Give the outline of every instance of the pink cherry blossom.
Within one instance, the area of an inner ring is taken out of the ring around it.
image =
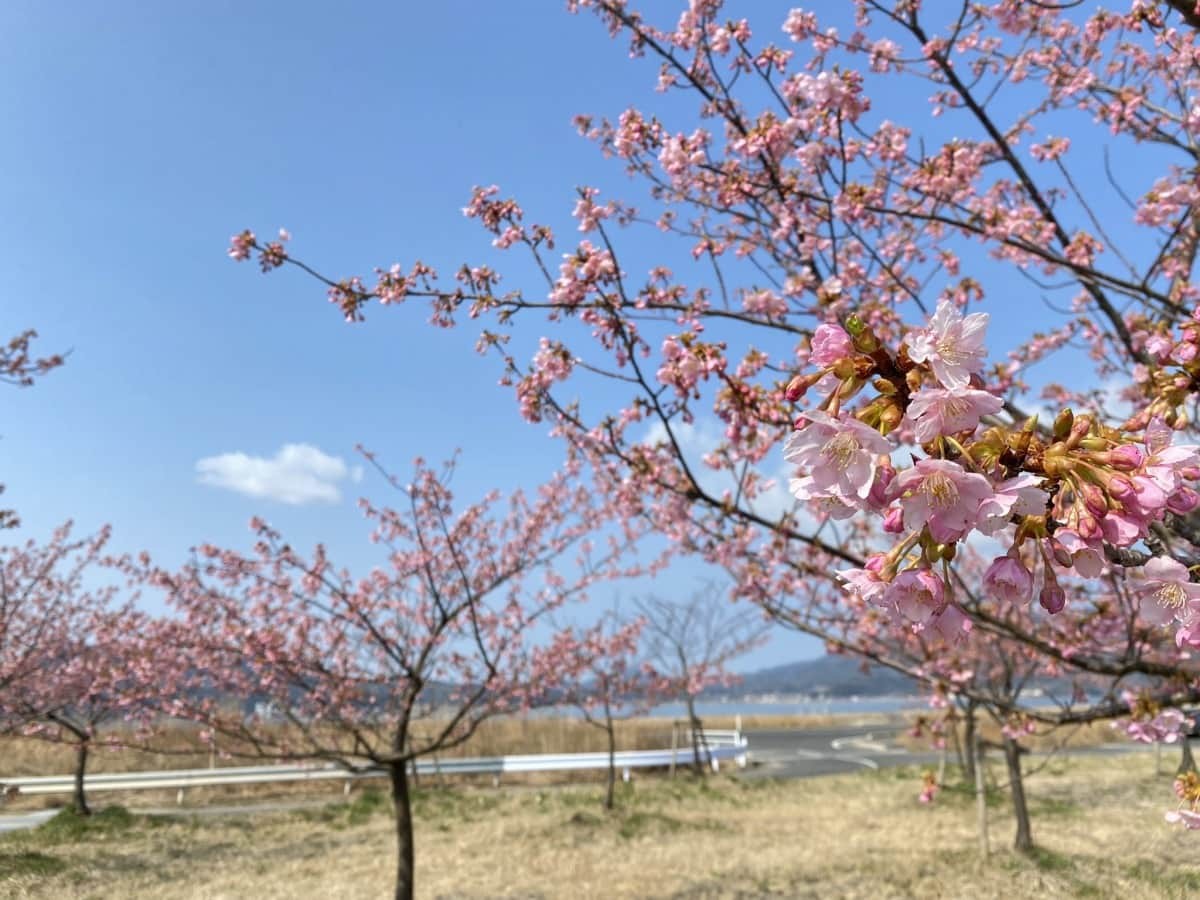
[[[928,364],[943,387],[951,389],[964,388],[969,385],[971,375],[982,371],[986,353],[983,343],[989,315],[985,313],[975,313],[965,316],[948,300],[941,300],[925,328],[910,333],[906,339],[909,357],[915,362]]]
[[[920,568],[902,571],[893,579],[884,596],[884,601],[893,607],[910,622],[923,625],[942,612],[946,607],[944,583],[941,578],[928,569]]]
[[[971,634],[973,626],[971,621],[956,604],[948,603],[943,610],[926,623],[923,630],[924,635],[935,635],[949,644],[956,644],[962,642]]]
[[[1182,485],[1181,473],[1182,468],[1200,465],[1200,447],[1193,445],[1181,445],[1173,446],[1174,431],[1159,418],[1155,417],[1145,428],[1145,444],[1149,453],[1144,462],[1146,476],[1165,493],[1169,495],[1179,490]]]
[[[818,410],[805,413],[805,424],[790,436],[784,450],[785,459],[805,470],[812,480],[801,485],[793,484],[793,488],[799,487],[804,496],[796,495],[802,500],[825,494],[853,503],[864,500],[871,491],[879,456],[890,452],[892,446],[877,431],[852,418],[838,419]]]
[[[1076,531],[1069,529],[1058,529],[1054,537],[1071,557],[1073,567],[1080,576],[1091,578],[1099,577],[1106,565],[1102,544],[1097,541],[1085,541]]]
[[[1174,620],[1181,621],[1194,612],[1200,610],[1200,584],[1191,583],[1187,567],[1173,559],[1162,557],[1156,557],[1144,565],[1144,578],[1136,588],[1136,593],[1140,600],[1140,616],[1147,624],[1162,625]]]
[[[1169,811],[1165,814],[1165,819],[1168,823],[1181,825],[1188,830],[1200,830],[1200,812],[1186,809],[1181,809],[1177,810]]]
[[[1011,555],[995,558],[984,576],[984,584],[989,594],[997,599],[1014,604],[1022,604],[1029,601],[1033,585],[1033,575],[1020,559]]]
[[[982,502],[979,510],[980,520],[977,529],[986,534],[993,534],[1008,525],[1012,516],[1038,515],[1044,513],[1049,498],[1047,492],[1040,487],[1041,480],[1035,475],[1025,473],[997,484],[993,494]]]
[[[839,570],[836,574],[848,590],[857,595],[866,601],[878,605],[883,599],[890,584],[881,579],[876,571],[869,568]]]
[[[942,388],[924,387],[912,396],[906,413],[914,424],[914,433],[918,442],[926,443],[940,436],[956,434],[965,431],[972,431],[977,427],[982,416],[998,412],[1003,406],[1001,399],[984,391],[967,388],[949,390]]]
[[[1127,690],[1121,693],[1122,700],[1130,707],[1132,715],[1128,718],[1114,721],[1110,727],[1121,730],[1131,739],[1140,743],[1175,743],[1181,739],[1186,728],[1190,728],[1192,723],[1180,710],[1173,708],[1159,708],[1157,704],[1144,702],[1135,692]]]
[[[818,366],[826,366],[831,365],[853,353],[852,341],[849,334],[837,324],[825,323],[816,328],[811,339],[811,351],[809,357],[810,362]]]
[[[944,543],[961,539],[981,521],[980,504],[994,496],[992,486],[984,476],[966,472],[959,464],[946,460],[924,459],[897,477],[891,488],[904,510],[905,525],[913,529],[926,524],[935,540]]]

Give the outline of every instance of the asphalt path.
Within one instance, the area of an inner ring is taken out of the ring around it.
[[[745,731],[753,766],[743,774],[747,777],[802,778],[937,761],[938,753],[911,753],[895,744],[900,728],[885,726],[865,726],[857,728],[845,727],[797,730],[785,729]]]

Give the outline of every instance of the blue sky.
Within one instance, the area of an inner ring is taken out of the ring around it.
[[[353,502],[360,493],[382,496],[389,490],[372,473],[356,484],[354,446],[361,441],[401,474],[417,454],[435,461],[463,448],[458,484],[464,497],[538,482],[561,458],[557,445],[520,421],[510,392],[497,386],[496,363],[476,357],[472,330],[438,331],[424,325],[425,313],[372,315],[366,326],[347,327],[309,281],[291,275],[264,277],[225,258],[229,235],[249,225],[267,234],[285,224],[330,273],[355,272],[417,256],[444,269],[491,252],[486,235],[460,214],[473,185],[496,182],[567,224],[575,184],[596,181],[598,156],[570,125],[579,110],[618,113],[621,99],[646,88],[646,68],[622,65],[626,53],[591,20],[542,2],[491,4],[460,1],[432,4],[296,4],[285,13],[264,4],[72,4],[12,3],[0,7],[0,110],[12,126],[0,143],[1,255],[8,300],[0,317],[5,334],[33,325],[45,350],[71,349],[70,363],[31,389],[0,395],[0,456],[8,504],[20,510],[28,534],[41,535],[68,517],[87,530],[112,521],[118,549],[148,549],[163,562],[183,561],[188,547],[203,540],[246,547],[250,515],[264,515],[300,547],[326,540],[340,560],[361,566],[377,562]],[[291,505],[202,484],[197,461],[234,453],[274,461],[286,444],[307,444],[342,462],[345,475],[315,493],[339,492],[341,501]],[[785,660],[813,646],[785,636],[752,665]],[[655,589],[691,589],[693,571],[676,573]],[[592,72],[595,78],[558,78],[563,71]],[[509,259],[505,267],[513,281],[525,274]]]
[[[448,272],[463,259],[489,258],[488,238],[460,214],[473,184],[497,183],[566,235],[575,184],[622,187],[623,174],[576,134],[570,118],[579,111],[614,116],[631,101],[659,105],[649,64],[635,64],[590,16],[570,17],[558,2],[288,4],[13,3],[0,4],[0,114],[9,125],[0,141],[0,265],[6,296],[0,323],[5,335],[36,326],[46,352],[71,349],[70,363],[31,390],[0,393],[0,473],[29,533],[42,534],[69,516],[88,529],[110,520],[120,549],[148,549],[165,562],[181,561],[188,546],[203,540],[244,546],[249,516],[263,514],[301,547],[323,539],[349,563],[373,562],[353,500],[362,490],[377,497],[386,490],[372,474],[355,484],[353,446],[364,443],[400,472],[418,454],[437,460],[461,446],[463,495],[533,483],[559,460],[558,446],[519,420],[512,394],[496,385],[497,365],[472,353],[474,330],[435,331],[424,324],[424,311],[374,311],[365,326],[346,327],[312,282],[287,272],[264,277],[225,258],[228,236],[246,226],[267,234],[284,225],[296,236],[292,247],[330,273],[347,274],[418,257]],[[230,453],[272,459],[287,444],[307,444],[344,463],[325,461],[341,501],[289,505],[200,483],[197,461]],[[752,661],[753,668],[819,652],[814,642],[784,634]],[[531,274],[516,257],[504,258],[507,282],[516,285]],[[689,590],[696,571],[669,574],[660,589]]]

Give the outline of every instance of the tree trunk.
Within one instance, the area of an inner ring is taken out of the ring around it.
[[[703,741],[702,724],[695,711],[694,698],[688,694],[686,703],[692,740],[695,773],[701,776],[705,774],[705,764],[709,762],[706,742]]]
[[[1196,764],[1191,750],[1189,738],[1184,734],[1182,741],[1182,752],[1181,761],[1176,773],[1178,775],[1182,775],[1189,772],[1197,772]]]
[[[976,707],[974,701],[969,701],[964,717],[964,744],[968,749],[966,756],[966,768],[964,775],[968,783],[975,781],[976,754],[973,749],[976,745]]]
[[[975,788],[978,836],[982,860],[987,861],[990,850],[989,846],[986,790],[983,763],[983,751],[980,740],[977,736],[973,736],[972,741],[968,746],[968,755],[970,759]]]
[[[1006,763],[1012,797],[1013,809],[1017,827],[1014,845],[1015,850],[1026,852],[1033,850],[1030,821],[1023,785],[1020,756],[1021,750],[1016,741],[1006,736],[1003,743]]]
[[[616,803],[614,799],[617,789],[617,732],[612,723],[612,714],[608,708],[608,701],[604,703],[604,728],[608,735],[608,781],[605,786],[604,797],[604,808],[611,812]]]
[[[74,776],[74,791],[73,804],[76,814],[89,817],[91,811],[88,805],[84,788],[84,781],[90,744],[89,740],[83,739],[76,746],[76,762]]]
[[[413,900],[415,879],[413,829],[409,788],[409,777],[406,762],[391,762],[390,769],[391,792],[395,816],[397,847],[397,862],[395,894],[395,900]]]
[[[952,714],[949,719],[950,723],[950,732],[953,742],[957,762],[960,772],[964,778],[969,778],[973,781],[973,772],[968,771],[967,756],[970,752],[969,750],[964,755],[963,746],[959,733],[959,718],[954,707],[951,707]]]

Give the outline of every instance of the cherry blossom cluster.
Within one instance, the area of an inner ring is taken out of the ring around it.
[[[984,383],[986,313],[965,314],[950,300],[943,300],[924,326],[910,331],[892,354],[868,326],[852,314],[843,325],[828,322],[816,328],[808,360],[817,370],[794,378],[788,389],[793,402],[815,393],[820,398],[800,413],[783,456],[799,469],[790,483],[791,493],[835,520],[866,512],[880,519],[883,532],[898,536],[893,549],[872,555],[865,566],[840,573],[849,589],[868,601],[895,610],[921,629],[954,609],[949,567],[963,542],[978,535],[1009,545],[984,574],[984,586],[993,597],[1016,604],[1031,600],[1036,586],[1040,605],[1050,614],[1061,612],[1067,600],[1060,573],[1096,578],[1106,567],[1106,545],[1126,549],[1150,536],[1151,527],[1169,514],[1184,515],[1200,505],[1200,497],[1190,484],[1200,478],[1200,447],[1173,444],[1173,429],[1161,418],[1152,418],[1137,430],[1110,427],[1094,416],[1063,411],[1047,430],[1034,418],[1014,426],[1001,417],[1005,402]],[[1196,643],[1200,624],[1200,585],[1192,585],[1186,566],[1166,556],[1150,559],[1138,590],[1144,622],[1153,625],[1175,623],[1181,642]],[[901,445],[913,448],[911,465],[898,462]],[[853,410],[849,405],[869,388],[875,391]]]
[[[932,804],[937,794],[940,789],[935,772],[931,770],[925,770],[922,775],[922,789],[919,795],[918,799],[921,804],[926,805]]]
[[[1142,743],[1165,743],[1172,744],[1186,737],[1187,731],[1193,723],[1179,709],[1168,708],[1164,709],[1147,694],[1143,693],[1137,694],[1129,690],[1122,692],[1122,700],[1130,707],[1130,716],[1125,719],[1114,720],[1112,728],[1120,730],[1133,740]]]
[[[1160,418],[1172,426],[1183,427],[1188,424],[1185,405],[1200,384],[1200,306],[1188,318],[1173,328],[1170,322],[1155,321],[1145,316],[1139,316],[1131,335],[1134,346],[1141,351],[1144,360],[1133,368],[1134,391],[1146,401],[1139,412],[1127,424],[1132,427],[1143,427],[1155,418]]]
[[[1167,812],[1165,818],[1169,823],[1182,825],[1186,830],[1200,830],[1200,776],[1195,772],[1186,772],[1177,778],[1174,784],[1175,793],[1179,800],[1178,809]]]

